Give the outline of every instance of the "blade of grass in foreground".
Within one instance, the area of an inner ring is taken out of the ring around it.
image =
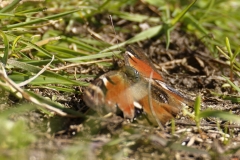
[[[32,66],[34,65],[26,64],[26,63],[13,60],[10,60],[9,58],[8,64],[9,64],[16,67],[20,68],[33,73],[37,74],[41,69],[40,67]],[[78,85],[82,86],[80,85],[86,85],[86,83],[79,82],[77,81],[71,80],[60,75],[50,71],[46,71],[41,75],[47,76],[45,77],[56,78],[55,83],[58,83],[58,80],[60,80],[67,83],[67,84],[71,83],[70,84]]]
[[[101,51],[97,48],[90,45],[85,42],[86,43],[82,42],[81,43],[81,39],[76,39],[78,38],[74,39],[74,38],[61,37],[61,39],[71,43],[75,43],[78,47],[79,48],[88,52],[99,52]]]
[[[198,0],[194,0],[191,4],[187,6],[184,10],[173,19],[172,19],[170,23],[171,23],[171,26],[175,26],[177,22],[181,21],[180,20],[189,10],[196,2]]]
[[[201,111],[200,113],[201,105],[201,95],[198,95],[196,98],[194,105],[195,119],[194,117],[197,126],[200,131],[200,119],[201,119],[200,115]]]
[[[174,18],[170,21],[170,24],[169,22],[165,22],[163,29],[164,33],[165,31],[166,41],[166,49],[169,49],[170,43],[170,33],[172,29],[176,26],[177,22],[179,22],[189,10],[195,3],[198,0],[195,0],[190,4],[182,11]]]
[[[110,57],[114,55],[117,55],[121,53],[120,51],[116,51],[112,52],[108,52],[104,53],[101,52],[97,54],[87,56],[83,56],[74,58],[69,58],[61,59],[64,61],[71,62],[75,62],[75,63],[84,61],[85,60],[90,60],[99,58],[103,58]]]
[[[43,8],[34,8],[21,11],[19,11],[18,10],[17,15],[27,13],[36,13],[45,11],[47,8],[45,7]]]
[[[8,33],[6,34],[9,40],[16,41],[14,40],[18,39],[18,42],[28,46],[31,48],[33,48],[42,53],[46,56],[50,58],[52,57],[52,54],[50,52],[39,46],[38,46],[35,44],[23,38],[24,37],[19,38],[19,36],[13,35]],[[62,61],[61,59],[56,56],[55,57],[55,58],[61,61]]]
[[[116,15],[122,19],[124,19],[135,22],[142,22],[148,20],[146,21],[150,22],[160,23],[160,21],[159,17],[150,17],[145,15],[139,14],[135,14],[126,12],[110,11],[114,14],[112,15]]]
[[[76,51],[75,51],[71,49],[67,49],[69,48],[53,45],[46,45],[45,48],[49,51],[57,54],[54,55],[58,55],[56,56],[63,58],[61,57],[68,58],[68,57],[71,58],[80,56],[84,56],[88,54],[86,52]]]
[[[80,82],[76,81],[67,81],[64,79],[65,80],[58,78],[52,77],[48,77],[40,75],[40,76],[36,78],[31,82],[29,84],[33,85],[37,85],[54,84],[71,85],[77,85],[75,84],[77,83],[78,86],[87,86],[88,84],[89,83],[78,81]],[[9,74],[9,78],[11,78],[14,82],[18,84],[31,78],[32,76],[33,75],[22,74],[18,74],[14,73],[10,75]],[[68,79],[70,78],[65,78],[67,79]],[[75,83],[72,82],[76,82],[76,83]],[[64,78],[66,77],[62,77]]]
[[[102,51],[103,52],[105,52],[116,49],[125,45],[134,43],[140,41],[152,38],[153,37],[159,33],[162,28],[162,25],[158,25],[158,26],[153,27],[138,34],[132,38],[126,41],[115,45],[107,48]]]
[[[2,111],[1,110],[0,118],[7,118],[13,114],[17,114],[15,113],[20,114],[25,113],[33,110],[37,108],[36,107],[34,104],[22,104],[16,107],[13,107],[9,109]]]

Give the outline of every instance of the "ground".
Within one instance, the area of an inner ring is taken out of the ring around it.
[[[87,86],[71,85],[72,92],[67,92],[46,88],[50,86],[61,87],[61,84],[48,84],[44,87],[29,84],[23,88],[30,90],[37,94],[50,99],[72,110],[82,113],[82,117],[69,117],[61,116],[40,107],[23,112],[15,108],[20,114],[10,115],[9,120],[19,122],[24,121],[28,132],[18,129],[21,136],[30,138],[23,142],[31,145],[17,146],[11,143],[6,145],[1,142],[1,157],[15,159],[17,155],[23,159],[135,159],[227,159],[237,160],[240,156],[239,148],[240,142],[240,135],[239,123],[232,122],[225,119],[216,118],[217,116],[209,116],[200,118],[200,128],[194,118],[194,106],[187,106],[176,116],[175,121],[168,121],[163,130],[145,122],[143,116],[131,121],[119,115],[112,115],[106,118],[101,116],[86,106],[82,99],[82,95]],[[153,63],[163,76],[167,84],[180,91],[193,100],[201,94],[201,111],[208,109],[219,111],[226,111],[236,115],[240,114],[239,102],[234,102],[231,98],[227,100],[226,95],[237,96],[237,92],[231,89],[223,75],[229,77],[231,71],[226,57],[220,54],[216,55],[217,50],[211,50],[209,40],[214,39],[210,34],[203,37],[199,37],[186,29],[185,24],[178,22],[170,32],[170,42],[167,50],[167,37],[162,33],[133,43],[144,50]],[[67,25],[60,21],[48,28],[43,26],[39,28],[42,37],[52,35],[47,32],[51,30],[64,30],[64,34],[70,37],[80,35],[81,38],[90,38],[96,40],[102,39],[106,45],[101,46],[100,50],[107,48],[109,44],[118,45],[157,24],[152,21],[135,22],[120,18],[113,14],[113,25],[112,27],[108,12],[95,14],[84,23],[75,21]],[[90,83],[97,77],[112,70],[118,70],[112,66],[112,57],[97,59],[106,61],[105,63],[81,64],[57,71],[51,70],[57,74],[74,75],[75,80]],[[132,6],[128,6],[121,10],[133,13],[144,13],[151,18],[159,16],[154,7],[147,5],[142,1]],[[2,91],[1,110],[5,111],[12,106],[22,105],[29,103],[24,99],[20,100],[12,94]],[[62,63],[54,63],[48,70],[70,65],[70,61]],[[117,54],[118,50],[124,51],[126,44],[112,51]],[[233,80],[235,84],[239,84],[239,80],[234,75]],[[33,57],[37,55],[32,51],[26,56]],[[9,75],[14,74],[14,70],[9,69]],[[74,44],[67,47],[74,51]],[[46,50],[51,50],[50,46],[45,46]],[[9,98],[6,104],[5,97]],[[25,72],[20,69],[18,72]],[[116,30],[115,35],[113,26]]]

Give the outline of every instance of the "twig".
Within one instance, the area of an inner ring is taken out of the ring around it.
[[[103,41],[104,42],[106,41],[102,38],[104,37],[102,37],[98,34],[89,28],[87,28],[87,31],[92,35],[99,40]]]

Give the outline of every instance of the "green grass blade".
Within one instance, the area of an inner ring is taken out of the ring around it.
[[[201,103],[201,95],[198,95],[196,98],[194,105],[195,118],[194,116],[194,118],[197,126],[200,131],[200,119],[201,119],[200,115]]]
[[[230,59],[229,55],[224,52],[220,47],[216,46],[217,50],[221,53],[229,60],[230,60]]]
[[[83,56],[87,55],[86,53],[79,51],[75,51],[71,49],[68,49],[68,48],[56,45],[45,45],[46,50],[49,51],[55,52],[58,57],[63,58],[71,57],[72,58],[78,56]]]
[[[89,84],[85,82],[71,80],[69,78],[65,77],[60,78],[58,77],[54,77],[46,76],[48,77],[44,76],[40,75],[40,76],[36,78],[28,84],[35,85],[40,85],[53,84],[70,85],[71,85],[86,86]],[[33,76],[26,74],[19,74],[15,73],[11,75],[9,75],[9,79],[10,78],[16,83],[20,83],[27,80],[31,78]],[[67,80],[65,79],[69,79],[70,80]],[[64,79],[61,78],[66,78]]]
[[[169,27],[166,31],[166,49],[168,50],[169,49],[170,41],[170,29]]]
[[[71,43],[75,43],[79,48],[89,52],[100,52],[100,50],[99,49],[85,43],[84,43],[77,39],[71,38],[61,37],[61,39]]]
[[[234,64],[237,63],[236,58],[239,54],[240,52],[240,48],[236,48],[238,49],[234,52],[232,59],[234,62]]]
[[[121,53],[120,51],[116,51],[114,52],[99,53],[97,54],[87,56],[83,56],[74,58],[69,58],[61,59],[68,62],[76,62],[74,63],[81,62],[86,60],[90,60],[100,58],[112,57],[113,55],[117,55]]]
[[[33,43],[29,41],[24,39],[25,38],[20,37],[22,38],[18,39],[18,42],[26,45],[30,47],[30,49],[33,48],[42,53],[46,56],[50,58],[52,57],[52,54],[45,49],[41,47],[40,47]],[[11,34],[6,34],[9,39],[14,41],[15,40],[19,37]],[[56,55],[55,58],[59,59],[61,61]]]
[[[240,88],[233,83],[230,79],[224,76],[222,77],[225,78],[228,83],[237,91],[240,92]]]
[[[22,37],[20,36],[18,36],[18,38],[17,36],[13,42],[12,48],[12,52],[14,52],[17,45],[18,40]]]
[[[28,64],[21,62],[13,60],[10,60],[9,58],[8,63],[9,64],[11,65],[22,69],[36,74],[39,72],[40,72],[41,68]],[[62,82],[62,81],[66,83],[67,84],[81,85],[83,85],[83,84],[77,81],[74,81],[64,77],[60,75],[50,71],[46,71],[41,75],[48,77],[55,78],[55,83],[58,83],[58,80]]]
[[[140,41],[152,38],[153,37],[158,34],[161,30],[162,29],[162,25],[158,25],[158,26],[153,27],[138,34],[132,38],[126,41],[113,46],[109,47],[102,51],[103,52],[105,52],[116,49],[125,45],[134,43]]]
[[[225,100],[229,100],[234,103],[240,103],[240,97],[238,97],[231,95],[221,95],[221,98]]]
[[[188,11],[195,3],[197,0],[194,0],[191,4],[187,6],[184,10],[173,19],[172,19],[170,24],[172,25],[170,26],[175,26],[176,23],[180,21],[180,20]]]
[[[33,13],[42,12],[46,10],[48,8],[34,8],[32,9],[20,11],[15,14],[19,15],[18,14]]]
[[[199,31],[205,35],[208,35],[208,30],[203,27],[195,17],[190,14],[192,13],[188,13],[184,18],[185,23],[190,24],[191,24]]]
[[[215,1],[216,0],[210,0],[210,1],[207,6],[208,6],[206,10],[207,11],[204,11],[203,15],[200,17],[199,22],[204,21],[205,18],[207,18],[207,16],[209,13],[212,14],[210,13],[212,8],[213,8]]]
[[[160,18],[156,17],[150,17],[145,15],[137,14],[136,14],[125,12],[112,11],[113,14],[116,15],[122,19],[124,19],[135,22],[142,22],[147,20],[147,21],[151,22],[160,23]]]
[[[228,52],[230,59],[231,60],[233,56],[233,55],[230,44],[228,37],[226,37],[225,41]]]
[[[19,17],[17,18],[24,17],[25,18],[27,16],[19,14],[5,13],[0,13],[0,19],[5,19],[11,17],[16,17],[14,18]]]
[[[2,60],[1,58],[1,62],[5,65],[6,65],[8,59],[9,47],[9,42],[7,37],[4,32],[0,31],[0,34],[3,39],[4,45],[4,54]]]
[[[8,12],[14,9],[18,4],[21,0],[13,0],[15,1],[11,1],[13,2],[11,3],[5,7],[0,10],[0,13],[3,13]]]
[[[35,24],[44,22],[50,20],[54,19],[61,18],[64,16],[71,14],[75,12],[77,12],[83,9],[81,8],[82,9],[78,9],[71,11],[69,11],[53,15],[48,16],[43,18],[39,18],[25,22],[18,23],[10,25],[5,26],[5,29],[11,29],[21,27],[27,26]]]
[[[204,110],[206,111],[202,111],[200,114],[200,117],[206,118],[209,117],[214,117],[229,121],[234,122],[240,124],[240,117],[237,115],[235,115],[231,113],[222,111],[214,110]]]
[[[200,116],[199,118],[201,106],[201,95],[198,95],[196,98],[194,105],[195,118],[197,122],[198,120],[199,122]]]
[[[240,103],[240,97],[238,96],[232,95],[228,95],[220,94],[215,92],[211,92],[211,94],[225,100],[230,100],[234,103]]]
[[[153,37],[160,33],[161,29],[162,29],[162,25],[157,25],[159,26],[155,26],[144,31],[138,34],[132,38],[126,41],[127,44],[135,43],[136,42],[141,41],[152,38]]]

